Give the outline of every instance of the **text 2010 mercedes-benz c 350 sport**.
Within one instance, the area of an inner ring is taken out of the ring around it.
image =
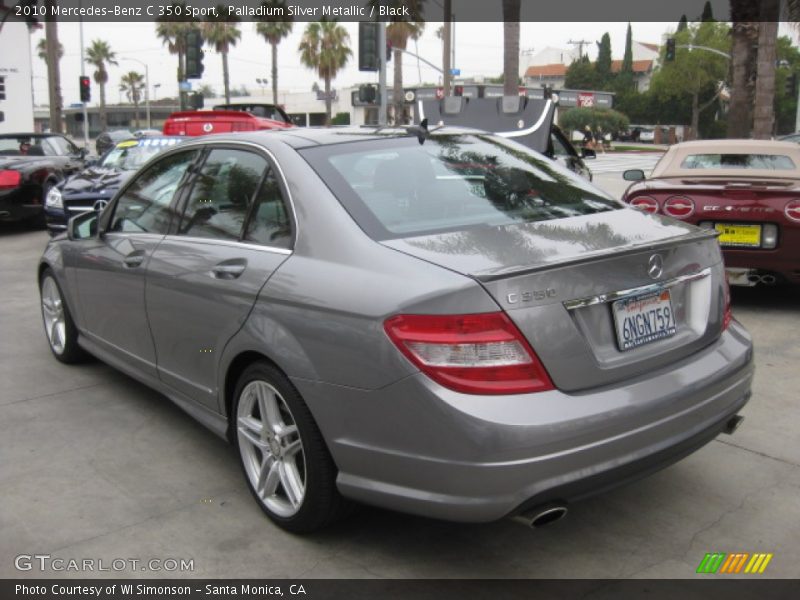
[[[466,129],[300,129],[196,138],[157,155],[123,186],[103,212],[74,216],[66,234],[51,240],[38,267],[44,324],[53,355],[65,363],[79,360],[86,351],[168,396],[191,415],[234,444],[253,495],[270,518],[291,531],[311,531],[342,515],[351,500],[444,519],[479,522],[515,515],[537,525],[565,514],[566,503],[664,467],[739,424],[738,412],[749,398],[753,370],[751,338],[731,316],[721,254],[714,232],[628,208],[546,158],[504,138]]]

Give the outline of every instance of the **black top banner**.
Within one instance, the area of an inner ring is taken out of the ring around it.
[[[289,21],[306,22],[323,20],[362,21],[423,20],[427,22],[441,22],[446,20],[442,0],[285,0],[282,6],[257,0],[189,0],[178,2],[174,0],[0,0],[0,18],[48,21],[124,22],[237,20],[242,21]],[[700,19],[706,0],[519,0],[519,18],[504,12],[504,0],[452,0],[453,22],[497,22],[506,20],[528,22],[571,22],[648,21],[676,22],[684,15],[691,21]],[[785,20],[788,16],[777,11],[778,0],[754,0],[748,3],[747,20]],[[731,21],[730,0],[710,0],[714,19],[720,21]]]

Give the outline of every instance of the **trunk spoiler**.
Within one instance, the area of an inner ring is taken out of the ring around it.
[[[539,99],[522,96],[506,96],[495,98],[470,98],[454,96],[435,100],[420,100],[415,107],[415,123],[420,123],[427,118],[431,126],[444,125],[479,129],[512,139],[540,153],[545,153],[548,149],[555,108],[552,99]]]

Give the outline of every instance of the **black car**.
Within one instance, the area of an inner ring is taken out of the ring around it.
[[[59,134],[14,133],[0,135],[0,221],[28,221],[40,225],[44,219],[43,205],[49,190],[69,175],[85,168],[87,151],[77,146],[67,138]]]
[[[90,210],[101,211],[123,183],[129,179],[136,171],[152,157],[162,151],[184,140],[184,138],[164,136],[153,136],[119,142],[94,165],[76,174],[50,190],[45,203],[46,224],[52,235],[64,230],[70,217]]]
[[[118,143],[125,140],[133,139],[136,137],[133,133],[126,129],[118,129],[120,130],[103,131],[97,138],[95,143],[96,147],[97,155],[101,156],[111,149]]]

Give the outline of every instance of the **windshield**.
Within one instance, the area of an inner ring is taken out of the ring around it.
[[[624,206],[548,159],[520,145],[492,135],[463,134],[459,135],[432,135],[421,146],[416,137],[395,137],[383,140],[305,148],[301,153],[322,177],[352,216],[371,237],[378,240],[423,235],[439,232],[551,220],[618,209]]]
[[[796,166],[789,156],[782,155],[717,153],[689,154],[683,161],[680,166],[685,169],[752,169],[775,170],[794,170]]]
[[[122,170],[136,170],[146,163],[149,159],[165,149],[176,144],[180,140],[173,138],[158,138],[154,139],[130,140],[118,144],[104,156],[100,162],[101,167]]]

